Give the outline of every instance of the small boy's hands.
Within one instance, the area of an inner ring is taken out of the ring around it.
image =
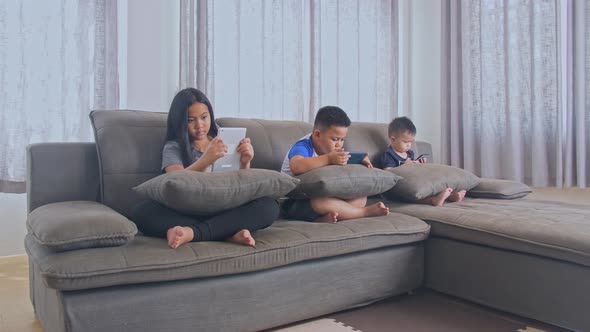
[[[253,147],[249,138],[247,136],[246,138],[242,139],[236,150],[241,156],[240,158],[240,162],[242,165],[246,165],[252,160],[254,156],[254,152]]]
[[[369,168],[373,168],[373,166],[371,162],[368,157],[369,156],[365,156],[365,157],[362,161],[361,163],[367,167]]]
[[[412,160],[408,158],[404,163],[403,161],[403,165],[413,165],[421,163],[417,160]]]
[[[421,157],[423,158],[419,158],[418,160],[415,160],[419,163],[425,163],[427,162],[427,158],[425,157]]]
[[[330,166],[331,165],[346,165],[350,157],[350,153],[348,152],[335,150],[327,154]]]
[[[217,137],[215,137],[210,143],[206,150],[204,151],[203,156],[204,157],[208,159],[212,163],[216,161],[218,159],[224,156],[227,152],[228,148],[221,138]]]

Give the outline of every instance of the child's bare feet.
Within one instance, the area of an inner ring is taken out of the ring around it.
[[[379,216],[384,216],[389,214],[389,208],[385,206],[383,202],[379,202],[372,205],[365,207],[366,215],[366,217]]]
[[[319,222],[336,223],[338,220],[338,213],[336,212],[330,212],[314,220],[315,222]]]
[[[460,190],[462,191],[454,192],[448,197],[448,199],[449,201],[454,202],[461,202],[464,198],[466,194],[466,191],[464,190]]]
[[[430,198],[430,201],[431,205],[436,206],[442,206],[442,205],[447,198],[452,194],[453,190],[452,188],[448,188],[446,189],[440,193]]]
[[[192,240],[194,236],[193,229],[189,227],[176,226],[167,230],[167,238],[169,247],[176,250],[179,246]]]
[[[255,245],[255,241],[251,234],[249,230],[245,229],[241,230],[236,233],[231,237],[227,239],[228,242],[232,242],[237,244],[241,244],[254,247]]]

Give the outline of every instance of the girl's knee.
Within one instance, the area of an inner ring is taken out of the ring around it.
[[[273,223],[278,217],[280,212],[279,206],[278,202],[274,199],[270,197],[261,197],[251,202],[256,208],[256,214],[260,219],[265,221],[266,227]]]

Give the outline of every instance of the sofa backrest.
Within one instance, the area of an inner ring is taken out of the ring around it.
[[[100,174],[100,201],[126,216],[130,214],[132,207],[143,199],[131,189],[132,188],[161,173],[161,152],[166,134],[167,113],[124,110],[115,111],[93,111],[90,116],[94,128]],[[220,118],[216,120],[220,127],[245,127],[254,147],[255,155],[251,167],[279,170],[288,151],[295,142],[312,131],[313,126],[308,123],[296,121],[270,120],[230,118]],[[379,157],[389,144],[387,133],[387,124],[358,122],[351,125],[345,147],[349,151],[367,152],[375,166],[379,167]],[[430,146],[426,143],[418,143],[417,153],[430,153]]]
[[[95,139],[97,147],[101,188],[100,196],[101,202],[128,217],[133,206],[143,199],[131,189],[160,173],[161,163],[161,153],[165,138],[166,132],[167,113],[124,110],[114,111],[92,111],[90,116],[95,133]]]

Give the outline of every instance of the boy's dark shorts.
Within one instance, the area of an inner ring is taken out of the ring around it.
[[[299,199],[297,200],[293,199],[289,199],[282,203],[281,209],[284,216],[289,219],[292,219],[312,222],[322,216],[318,214],[312,209],[310,199]]]

